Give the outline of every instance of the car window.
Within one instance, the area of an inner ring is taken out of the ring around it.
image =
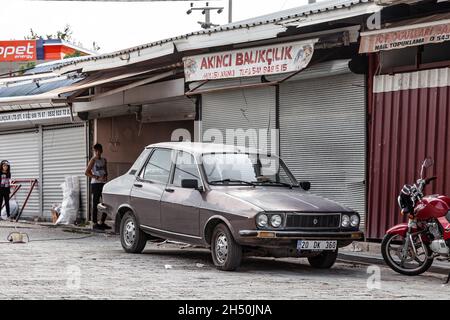
[[[201,180],[199,174],[198,168],[194,158],[191,154],[185,152],[179,151],[174,172],[173,186],[181,187],[181,181],[184,179],[194,179],[198,181],[198,185],[201,186]]]
[[[207,181],[211,183],[222,183],[228,180],[242,181],[245,183],[261,183],[273,185],[285,184],[290,185],[297,185],[297,181],[291,176],[289,170],[278,157],[271,155],[264,154],[236,153],[211,153],[202,155],[202,162],[205,172]]]
[[[162,183],[167,183],[169,176],[171,167],[172,159],[171,155],[173,150],[167,149],[155,149],[150,158],[146,166],[143,171],[142,178],[145,180],[149,180]]]
[[[140,155],[135,161],[131,168],[130,167],[129,173],[134,175],[136,172],[140,172],[140,170],[145,163],[146,159],[147,161],[148,156],[151,151],[150,149],[144,149],[144,150]]]

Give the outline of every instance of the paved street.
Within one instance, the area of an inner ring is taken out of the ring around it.
[[[238,272],[220,272],[214,268],[208,251],[202,249],[184,248],[177,244],[148,244],[143,254],[127,254],[122,251],[118,236],[99,234],[86,234],[63,231],[59,228],[51,228],[35,225],[20,224],[17,230],[28,234],[31,242],[24,244],[6,244],[6,237],[13,229],[5,222],[0,222],[0,298],[5,299],[89,299],[241,299],[306,299],[310,298],[325,299],[385,299],[424,298],[447,299],[450,293],[450,285],[443,285],[444,275],[429,273],[416,277],[407,277],[399,275],[382,266],[380,289],[367,289],[368,277],[367,266],[344,263],[337,263],[332,270],[318,270],[310,268],[306,260],[284,259],[246,258]]]

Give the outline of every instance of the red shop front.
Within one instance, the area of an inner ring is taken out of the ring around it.
[[[426,194],[450,194],[450,43],[442,40],[450,38],[450,20],[439,20],[439,16],[426,17],[433,28],[426,22],[411,24],[405,21],[404,25],[362,34],[360,53],[369,53],[369,75],[368,126],[369,130],[368,153],[368,213],[366,235],[368,240],[380,240],[388,228],[407,219],[401,215],[397,202],[397,197],[404,183],[414,183],[419,176],[421,163],[425,157],[432,157],[435,163],[433,167],[427,170],[427,176],[435,176],[439,178],[425,189]],[[430,40],[441,39],[435,42]]]

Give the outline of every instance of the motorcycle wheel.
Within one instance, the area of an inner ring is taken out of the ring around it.
[[[429,269],[433,262],[433,258],[429,258],[431,251],[427,245],[422,246],[420,241],[418,241],[418,236],[413,237],[414,244],[416,248],[417,255],[414,255],[413,247],[410,245],[408,251],[408,255],[402,263],[401,255],[401,251],[405,241],[405,237],[397,234],[387,234],[383,239],[381,246],[382,255],[386,263],[390,268],[399,273],[404,275],[413,276],[421,274]]]

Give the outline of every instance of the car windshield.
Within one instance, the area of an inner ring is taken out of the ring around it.
[[[210,153],[202,155],[202,162],[209,185],[210,184],[236,184],[257,185],[261,184],[279,186],[298,186],[297,182],[289,170],[281,159],[273,155],[250,153]]]

